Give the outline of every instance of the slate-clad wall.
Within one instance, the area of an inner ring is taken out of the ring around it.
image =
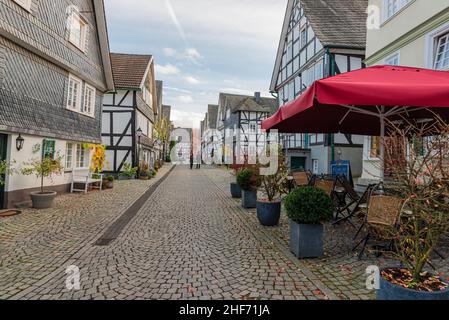
[[[10,0],[0,0],[0,130],[26,133],[86,142],[100,142],[102,97],[106,87],[100,52],[92,0],[32,0],[31,14]],[[95,119],[66,109],[68,80],[69,72],[97,88]],[[67,30],[68,6],[75,5],[83,12],[83,17],[88,21],[89,27],[86,53],[81,51],[69,43]]]

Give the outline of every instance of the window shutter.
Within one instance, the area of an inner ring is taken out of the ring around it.
[[[87,56],[88,52],[89,46],[90,28],[89,25],[86,24],[85,27],[85,39],[84,48],[84,52]]]

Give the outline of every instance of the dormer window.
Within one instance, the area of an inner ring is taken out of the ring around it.
[[[70,43],[71,43],[79,49],[84,52],[85,50],[86,39],[87,29],[87,25],[78,12],[72,12],[69,23],[69,39]]]

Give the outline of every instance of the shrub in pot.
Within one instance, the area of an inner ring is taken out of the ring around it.
[[[150,178],[149,175],[149,165],[145,161],[141,161],[139,168],[139,179],[142,180],[148,180]]]
[[[232,198],[238,199],[242,198],[242,190],[236,179],[243,166],[241,165],[235,165],[231,166],[232,171],[232,175],[235,177],[235,181],[232,181],[230,184],[230,190]]]
[[[424,125],[409,123],[400,127],[392,123],[388,124],[391,136],[383,142],[385,153],[384,161],[389,170],[391,177],[395,182],[391,187],[395,193],[404,198],[404,204],[400,216],[398,227],[385,230],[387,236],[393,243],[394,250],[387,253],[400,261],[401,266],[391,266],[382,270],[380,276],[380,287],[377,293],[377,300],[449,300],[449,282],[426,270],[426,266],[431,264],[430,260],[434,252],[438,250],[442,240],[449,232],[449,145],[448,141],[449,131],[449,125],[437,117],[435,122]]]
[[[284,187],[288,176],[284,158],[282,154],[282,150],[279,150],[278,165],[277,171],[271,173],[270,168],[260,168],[261,191],[265,198],[258,199],[257,204],[257,216],[260,223],[265,226],[278,226],[281,213],[281,203],[280,196],[286,192]]]
[[[111,175],[107,176],[103,181],[103,185],[104,183],[105,188],[109,189],[113,189],[114,185],[114,180],[115,180],[113,176]]]
[[[36,192],[32,192],[30,195],[33,203],[33,207],[37,209],[46,209],[52,207],[54,199],[57,195],[57,192],[51,191],[45,191],[44,186],[44,182],[47,178],[51,180],[56,175],[61,175],[63,172],[62,157],[58,157],[54,159],[47,157],[42,158],[44,159],[33,159],[25,163],[23,168],[19,171],[24,175],[34,175],[39,178],[41,182],[40,191]]]
[[[240,171],[237,176],[237,181],[239,185],[242,190],[242,208],[257,208],[257,188],[259,187],[260,183],[258,169],[254,167],[252,168],[246,168]]]
[[[290,221],[290,250],[299,258],[317,258],[322,257],[324,253],[323,244],[323,238],[324,228],[323,223],[333,219],[334,205],[332,200],[323,190],[312,187],[301,187],[296,189],[285,198],[285,208]]]
[[[123,169],[121,173],[120,171],[119,178],[119,180],[128,180],[135,179],[137,175],[138,169],[138,167],[134,167],[134,169],[130,164],[126,163],[123,165]]]

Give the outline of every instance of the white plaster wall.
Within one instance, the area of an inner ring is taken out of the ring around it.
[[[35,158],[42,159],[42,145],[45,138],[26,135],[21,135],[25,139],[24,148],[19,152],[16,147],[16,140],[18,135],[14,134],[8,135],[8,150],[7,159],[15,162],[14,168],[19,169],[25,164],[23,163]],[[11,191],[34,188],[40,187],[40,180],[33,175],[31,176],[24,176],[18,173],[6,178],[6,182],[5,191],[9,192]],[[53,179],[45,179],[44,186],[51,187],[52,185],[56,186],[70,183],[71,177],[71,172],[65,172],[61,175],[55,175]],[[56,153],[63,157],[63,164],[65,167],[66,147],[67,140],[52,139],[48,139],[56,141],[55,146]],[[41,147],[39,152],[33,153],[33,146],[40,143]],[[86,164],[90,163],[91,156],[89,152],[87,156],[89,161]],[[76,161],[74,157],[72,161]]]

